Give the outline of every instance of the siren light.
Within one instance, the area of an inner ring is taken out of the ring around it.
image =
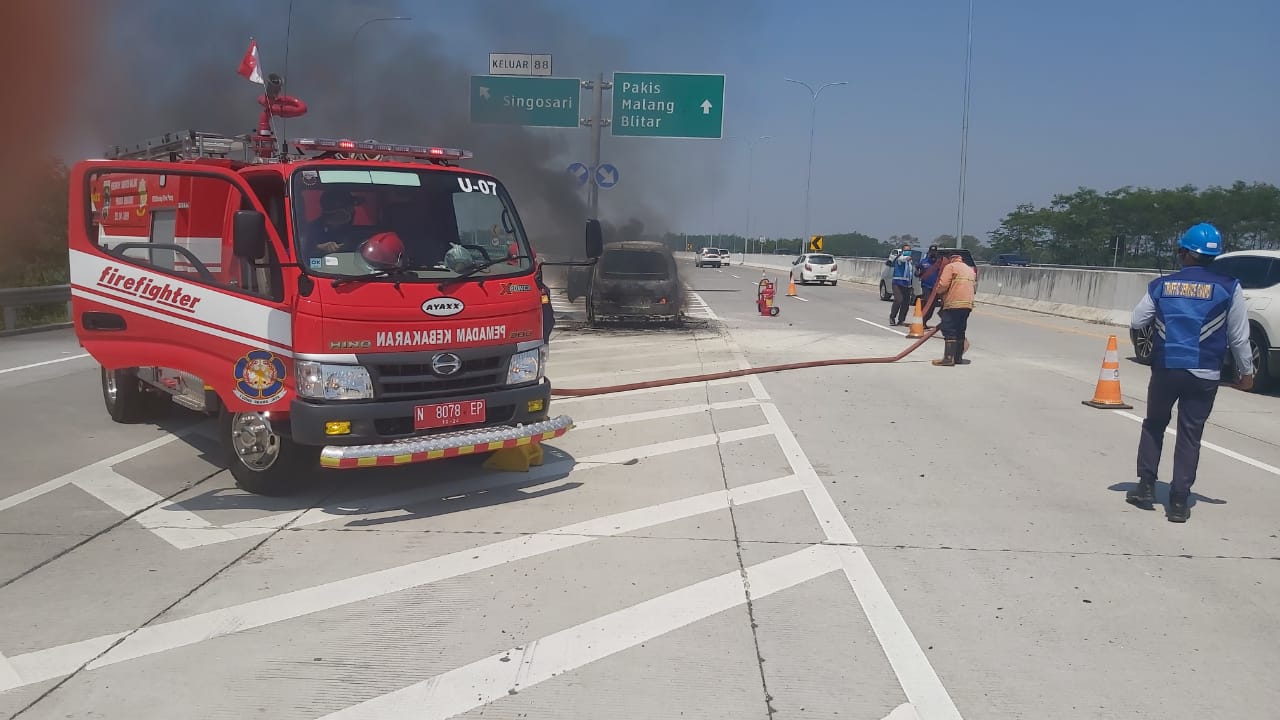
[[[310,138],[303,138],[292,141],[300,151],[331,152],[348,154],[385,155],[432,160],[465,160],[473,157],[472,152],[467,150],[429,146],[383,143],[372,141],[355,141],[344,139]]]

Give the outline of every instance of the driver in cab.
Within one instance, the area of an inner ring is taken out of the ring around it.
[[[307,224],[304,234],[307,255],[312,257],[335,252],[355,252],[366,235],[353,225],[356,204],[356,199],[349,191],[338,188],[328,188],[321,195],[321,216]]]

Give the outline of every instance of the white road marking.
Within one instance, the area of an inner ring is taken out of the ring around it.
[[[736,275],[731,274],[731,276],[735,278],[736,279],[741,279],[741,277]]]
[[[89,357],[87,353],[80,354],[14,367],[0,369],[0,374],[4,374],[12,372],[16,372],[68,361]]]
[[[607,396],[611,399],[626,398],[640,395],[675,391],[688,389],[700,385],[715,386],[747,383],[746,377],[740,378],[725,378],[697,383],[691,383],[679,385],[644,388],[613,393]],[[552,393],[554,406],[558,407],[562,405],[587,401],[599,401],[601,396],[557,397],[553,383]]]
[[[470,493],[517,483],[534,484],[571,477],[573,473],[634,459],[645,459],[713,445],[719,442],[732,442],[770,434],[768,425],[624,449],[603,455],[584,457],[573,462],[567,461],[549,463],[518,475],[494,475],[466,479],[435,486],[415,488],[359,501],[361,514],[369,515],[398,510],[429,499],[455,493]],[[185,549],[261,535],[288,525],[298,528],[336,520],[351,519],[353,501],[300,511],[289,511],[220,526],[215,525],[186,510],[179,501],[158,505],[139,515],[135,520],[177,548]],[[132,506],[147,507],[141,502],[149,496],[153,502],[160,497],[117,474],[116,487],[103,493],[117,503],[112,505],[128,515],[130,504],[125,498],[132,497]],[[754,405],[757,401],[747,399],[714,404],[716,409]],[[664,417],[684,408],[636,414]],[[600,424],[614,424],[617,418],[603,418]],[[691,406],[698,412],[709,406]]]
[[[897,330],[891,327],[885,326],[865,319],[857,316],[855,319],[862,322],[897,334],[902,336],[906,336],[907,332]]]
[[[750,375],[747,379],[767,418],[829,542],[847,544],[840,548],[842,567],[908,699],[921,720],[962,720],[962,717],[878,575],[861,548],[853,547],[858,541],[779,411],[757,375]],[[741,348],[731,336],[724,340],[744,370],[751,365]]]
[[[904,703],[893,710],[884,720],[920,720],[920,717],[909,703]]]
[[[19,676],[16,670],[6,657],[0,652],[0,691],[9,688],[16,687],[22,684]]]
[[[795,296],[785,296],[793,300],[796,300],[804,302],[808,302],[809,301],[805,298],[804,298],[797,295]]]
[[[704,319],[708,319],[714,321],[719,321],[719,318],[706,301],[696,292],[686,287],[686,305],[692,308],[692,311],[686,312],[686,316],[693,318]]]
[[[115,633],[11,657],[10,662],[18,677],[18,685],[0,685],[0,691],[64,676],[87,664],[90,670],[191,645],[222,636],[296,618],[588,543],[598,538],[616,536],[737,505],[760,501],[801,490],[794,476],[704,494],[588,520],[530,535],[525,535],[389,569],[368,573],[141,628],[131,634]],[[113,643],[127,635],[127,639],[102,655]]]
[[[707,404],[701,404],[643,412],[583,421],[575,421],[574,426],[578,430],[674,417],[713,411],[746,407],[758,404],[757,400],[752,397],[743,399]]]
[[[646,378],[659,379],[681,376],[690,370],[700,370],[705,373],[722,371],[723,368],[708,368],[712,365],[721,364],[728,361],[704,362],[686,363],[629,370],[612,370],[596,372],[558,375],[556,379],[558,383],[564,384],[570,382],[579,383],[592,378],[610,378],[615,380],[609,384],[624,384],[630,382],[646,382]]]
[[[642,459],[726,443],[761,437],[773,434],[774,430],[769,424],[679,439],[657,443],[642,447],[609,452],[580,458],[577,462],[578,466],[585,466],[603,463],[620,463],[632,459]]]
[[[113,466],[161,447],[195,431],[193,427],[157,439],[50,480],[35,487],[0,500],[0,511],[10,508],[77,481],[91,479]]]
[[[1274,475],[1280,476],[1280,468],[1276,467],[1242,454],[1206,441],[1201,440],[1202,447],[1252,466]],[[1113,410],[1114,413],[1140,423],[1144,421],[1143,417],[1121,410]],[[1166,434],[1176,437],[1174,426],[1176,422],[1176,416],[1170,427],[1166,429]]]
[[[456,716],[670,632],[746,603],[748,596],[754,601],[839,569],[833,548],[817,545],[746,568],[745,588],[743,573],[737,570],[703,581],[552,634],[325,716],[320,720],[390,720],[395,718],[442,719]]]

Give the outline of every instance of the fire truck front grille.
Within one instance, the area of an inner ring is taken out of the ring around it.
[[[373,368],[378,396],[382,399],[430,398],[462,392],[484,391],[499,388],[505,380],[506,356],[464,358],[461,369],[452,376],[442,377],[433,373],[429,364],[380,364]]]

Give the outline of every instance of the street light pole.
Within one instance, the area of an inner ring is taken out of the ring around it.
[[[809,237],[810,194],[814,139],[816,120],[816,108],[818,97],[822,91],[828,87],[849,84],[845,81],[828,83],[820,87],[816,91],[807,83],[789,78],[783,78],[787,81],[798,84],[809,90],[812,99],[811,112],[811,121],[808,158],[808,168],[806,184],[804,221],[804,234],[801,239],[803,252],[804,238]]]
[[[351,107],[353,122],[357,122],[363,130],[363,124],[358,121],[361,116],[358,111],[357,92],[355,43],[358,35],[366,26],[374,22],[385,21],[410,21],[411,17],[394,16],[390,17],[377,17],[366,20],[356,29],[351,37],[349,51],[351,71],[350,87]]]
[[[967,140],[969,120],[971,59],[972,51],[972,32],[973,0],[969,0],[964,93],[959,189],[958,194],[957,219],[956,248],[963,248],[963,233],[965,194],[965,184],[967,172]]]

